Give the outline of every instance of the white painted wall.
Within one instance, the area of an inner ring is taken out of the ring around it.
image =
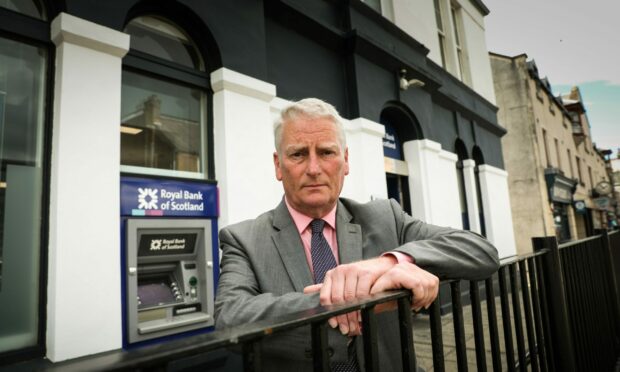
[[[440,144],[429,140],[416,140],[403,143],[404,156],[409,168],[409,183],[413,216],[429,223],[457,228],[462,228],[462,222],[460,212],[460,207],[456,169],[457,156],[449,152],[442,150]]]
[[[341,196],[364,202],[370,201],[372,197],[387,198],[387,186],[385,176],[383,148],[383,138],[385,131],[385,126],[363,118],[358,118],[350,121],[345,121],[345,129],[347,137],[347,143],[349,150],[349,158],[350,172],[345,181]]]
[[[437,25],[435,19],[435,14],[433,0],[382,0],[386,2],[392,1],[393,5],[393,22],[404,31],[415,39],[429,49],[428,57],[440,66],[441,64],[441,56],[439,50],[439,42],[437,34]]]
[[[230,224],[253,218],[277,205],[282,197],[281,187],[277,193],[279,186],[275,176],[272,158],[274,149],[270,101],[275,97],[276,89],[273,85],[222,67],[211,75],[213,90],[215,170],[219,188],[220,217],[219,222],[220,228]]]
[[[473,5],[469,0],[465,0],[460,2],[462,6],[463,42],[465,49],[471,81],[471,88],[490,102],[495,104],[495,96],[492,72],[487,48],[483,16]]]
[[[508,173],[504,170],[487,165],[479,165],[479,175],[482,198],[482,202],[485,218],[485,223],[487,238],[497,247],[500,259],[516,255],[516,249],[512,219],[507,179]]]
[[[464,185],[465,189],[469,223],[471,231],[481,234],[481,227],[479,215],[478,198],[476,187],[475,174],[475,161],[466,158],[463,162]]]
[[[459,0],[455,2],[462,8],[462,28],[461,35],[467,59],[467,63],[471,80],[470,87],[489,101],[495,104],[495,98],[492,75],[486,42],[484,23],[484,15],[468,0]],[[400,28],[429,49],[428,57],[438,65],[442,65],[435,11],[433,0],[384,0],[381,2],[392,2],[393,18],[387,15]],[[444,29],[446,37],[446,48],[448,63],[447,70],[457,77],[459,76],[459,70],[457,62],[452,16],[450,12],[451,0],[439,0],[444,9]]]
[[[122,347],[120,279],[120,143],[119,125],[121,94],[121,59],[129,47],[129,35],[62,13],[51,24],[52,41],[56,44],[56,59],[50,194],[48,298],[47,311],[47,357],[54,362]]]

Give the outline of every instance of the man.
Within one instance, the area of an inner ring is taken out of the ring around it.
[[[273,155],[276,177],[283,184],[284,198],[276,208],[255,219],[226,227],[219,232],[222,251],[221,270],[215,306],[216,327],[221,328],[264,319],[274,319],[285,314],[314,307],[320,304],[335,304],[391,288],[412,288],[414,309],[429,306],[437,296],[439,278],[481,279],[488,276],[498,268],[497,250],[484,238],[469,232],[428,225],[405,214],[394,200],[381,200],[363,204],[339,197],[345,177],[349,173],[348,150],[340,116],[333,106],[317,99],[308,98],[294,103],[283,110],[274,130],[276,151]],[[296,370],[311,369],[309,332],[301,330],[282,337],[275,337],[269,346],[266,370]],[[354,337],[360,333],[357,315],[353,313],[329,320],[332,327],[329,338],[333,369],[338,370],[343,365],[357,369],[356,359],[363,354],[361,342]],[[396,313],[388,312],[378,315],[380,363],[384,371],[399,371],[401,363]]]

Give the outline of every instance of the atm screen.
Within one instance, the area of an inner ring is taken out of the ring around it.
[[[145,279],[139,281],[137,291],[138,289],[138,294],[139,308],[161,305],[175,302],[175,297],[172,288],[172,281],[169,275],[162,276],[158,276]]]
[[[144,234],[140,236],[138,251],[138,256],[142,257],[151,256],[186,254],[192,254],[194,251],[198,233],[180,234],[175,233],[163,234]]]

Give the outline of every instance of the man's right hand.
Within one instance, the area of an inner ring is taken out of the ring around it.
[[[375,294],[386,290],[403,288],[410,289],[413,293],[413,297],[412,308],[417,311],[423,308],[428,308],[437,297],[439,289],[439,281],[438,277],[422,269],[413,263],[398,263],[378,278],[371,287],[370,293]]]

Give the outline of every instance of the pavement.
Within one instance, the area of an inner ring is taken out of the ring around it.
[[[418,312],[413,318],[414,344],[418,365],[428,372],[434,372],[432,347],[430,329],[430,316]],[[441,316],[445,371],[458,371],[455,336],[452,313]],[[470,305],[463,306],[463,314],[467,355],[468,371],[479,371],[476,361],[472,311]],[[489,335],[487,309],[486,301],[481,302],[486,355],[486,370],[493,370],[491,348]],[[497,320],[499,333],[502,371],[507,369],[500,300],[497,296],[496,303]],[[517,357],[515,329],[513,320],[512,325],[514,351],[515,359]],[[522,320],[526,350],[528,349],[527,336],[524,319]],[[528,370],[532,369],[528,365]]]

